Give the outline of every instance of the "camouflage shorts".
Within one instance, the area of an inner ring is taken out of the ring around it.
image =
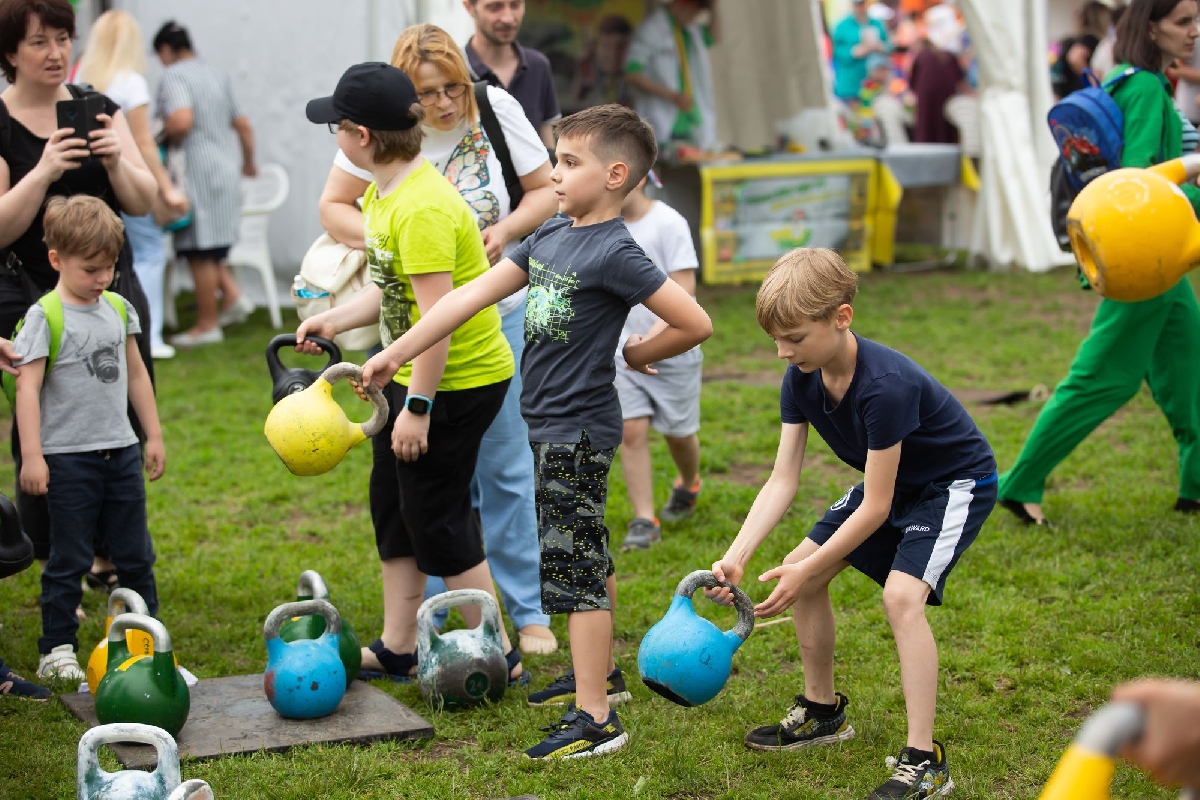
[[[616,448],[593,450],[585,431],[576,444],[533,443],[536,477],[536,501],[538,516],[542,611],[548,614],[610,609],[605,579],[613,573],[613,564],[608,548],[609,532],[604,522],[607,496],[607,479]]]

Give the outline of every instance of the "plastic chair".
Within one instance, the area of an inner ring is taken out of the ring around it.
[[[272,325],[276,330],[283,326],[268,238],[268,216],[286,201],[291,185],[286,171],[280,164],[270,163],[261,166],[255,178],[242,178],[241,187],[242,203],[238,241],[231,249],[227,261],[240,285],[244,285],[244,272],[249,269],[258,272],[262,283]],[[184,284],[188,285],[186,264],[174,256],[171,234],[166,234],[169,256],[164,283],[164,323],[171,328],[178,327],[174,299]]]
[[[272,325],[276,329],[283,327],[268,239],[268,223],[270,214],[282,206],[289,194],[290,185],[287,171],[280,164],[270,163],[260,166],[257,178],[242,178],[242,207],[238,241],[230,251],[227,263],[234,271],[239,283],[243,283],[243,275],[246,270],[258,271],[263,287]]]

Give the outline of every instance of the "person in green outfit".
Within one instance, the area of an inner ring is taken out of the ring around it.
[[[1179,448],[1179,493],[1174,509],[1181,512],[1200,512],[1200,342],[1200,306],[1187,276],[1161,296],[1141,302],[1127,303],[1103,299],[1067,375],[1041,413],[1014,466],[999,478],[999,503],[1028,524],[1047,524],[1041,505],[1046,477],[1090,432],[1133,397],[1145,379],[1171,427]],[[1109,77],[1132,66],[1140,69],[1113,90],[1113,98],[1124,114],[1124,144],[1121,166],[1143,168],[1181,156],[1182,125],[1173,103],[1165,68],[1177,59],[1189,63],[1197,42],[1198,0],[1132,0],[1118,27],[1114,55],[1118,63]],[[1200,188],[1191,184],[1181,187],[1195,210],[1200,210]]]

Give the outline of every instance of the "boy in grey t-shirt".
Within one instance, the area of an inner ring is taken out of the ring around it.
[[[78,681],[86,678],[76,657],[78,620],[75,611],[81,598],[81,580],[92,565],[94,535],[101,531],[121,585],[142,595],[151,614],[157,613],[158,600],[153,567],[155,558],[147,525],[141,451],[126,410],[131,403],[146,434],[145,469],[155,481],[165,470],[165,453],[151,381],[133,336],[141,331],[133,306],[105,289],[113,281],[115,261],[125,238],[122,223],[101,199],[86,196],[51,199],[43,219],[50,264],[60,273],[54,292],[31,307],[13,344],[24,355],[16,381],[16,416],[21,445],[20,489],[29,494],[45,494],[50,517],[51,551],[41,576],[42,631],[38,677]],[[61,310],[61,330],[53,331],[50,320],[59,316],[50,309]],[[46,368],[55,338],[59,348],[53,364]]]
[[[611,706],[631,698],[612,656],[614,578],[604,518],[608,471],[622,434],[622,413],[614,386],[614,353],[624,320],[633,306],[642,303],[667,323],[665,330],[647,338],[631,336],[622,353],[633,368],[653,372],[647,365],[689,350],[711,335],[711,321],[690,295],[656,268],[629,234],[619,215],[624,197],[647,173],[657,154],[654,130],[632,110],[612,104],[585,109],[556,125],[558,162],[551,176],[564,218],[549,219],[511,254],[482,275],[446,295],[405,334],[364,366],[362,380],[385,385],[402,365],[447,336],[476,313],[527,285],[525,347],[522,363],[522,413],[528,424],[535,456],[543,612],[567,614],[573,669],[528,699],[532,705],[573,705],[542,741],[524,752],[531,758],[566,758],[607,753],[623,747],[629,739]]]

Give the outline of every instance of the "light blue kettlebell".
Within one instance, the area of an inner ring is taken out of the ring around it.
[[[424,601],[417,612],[418,634],[417,646],[418,664],[417,681],[422,694],[431,707],[457,709],[472,706],[487,700],[499,701],[506,691],[509,672],[502,643],[500,614],[496,601],[486,592],[475,589],[461,589],[438,594]],[[439,634],[433,623],[433,616],[437,611],[468,604],[480,606],[481,620],[479,627]]]
[[[159,727],[137,723],[116,723],[90,728],[80,739],[77,752],[77,800],[168,800],[170,793],[180,785],[180,769],[176,742],[167,731]],[[97,758],[100,745],[129,742],[153,745],[157,751],[157,765],[155,771],[131,770],[109,773],[102,769]]]
[[[698,570],[686,576],[679,584],[666,615],[646,633],[639,647],[638,666],[642,680],[652,690],[675,703],[688,707],[700,705],[710,700],[720,692],[729,677],[733,655],[754,629],[754,607],[749,597],[737,587],[727,582],[718,581],[710,570]],[[715,588],[720,586],[732,589],[739,620],[732,630],[723,632],[712,623],[696,614],[692,604],[692,595],[699,588]]]
[[[336,709],[346,691],[346,674],[339,653],[341,622],[338,612],[327,600],[316,599],[282,604],[271,611],[263,625],[269,660],[264,675],[264,689],[269,702],[282,717],[294,719],[310,719],[328,715]],[[291,617],[314,614],[325,617],[325,631],[318,639],[286,642],[280,637],[280,629]]]

